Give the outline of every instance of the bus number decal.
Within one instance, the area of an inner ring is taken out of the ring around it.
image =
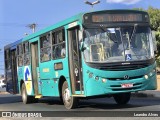
[[[32,86],[31,75],[30,68],[27,66],[25,66],[24,69],[24,79],[27,92],[28,95],[31,95],[32,91]]]
[[[49,72],[49,68],[45,68],[44,67],[43,72]]]

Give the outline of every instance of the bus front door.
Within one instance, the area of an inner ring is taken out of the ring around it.
[[[80,51],[79,46],[79,42],[78,33],[80,28],[81,27],[78,26],[68,29],[68,34],[69,46],[68,50],[69,48],[69,64],[70,72],[70,76],[72,91],[73,95],[76,94],[82,95],[84,94],[83,89],[82,73],[82,64]]]

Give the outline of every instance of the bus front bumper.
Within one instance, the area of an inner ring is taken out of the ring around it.
[[[86,96],[103,95],[108,95],[122,93],[130,92],[134,92],[148,90],[153,90],[157,89],[157,85],[156,72],[155,73],[147,75],[141,76],[143,77],[133,79],[125,80],[115,80],[103,79],[97,80],[91,79],[86,82]]]

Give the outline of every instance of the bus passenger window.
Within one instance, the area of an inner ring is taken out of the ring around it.
[[[22,56],[19,56],[18,59],[18,66],[23,66],[23,60]]]
[[[66,44],[62,44],[61,57],[65,57],[66,52],[65,45]]]
[[[30,64],[30,60],[29,49],[29,42],[27,42],[23,44],[24,56],[24,65],[29,65]]]
[[[50,39],[50,34],[48,33],[47,35],[43,36],[40,38],[41,44],[40,57],[41,62],[48,61],[51,59],[51,52]]]
[[[9,49],[5,51],[5,69],[11,69],[10,54],[10,50]]]
[[[18,66],[23,66],[23,48],[21,43],[20,45],[18,45],[17,49],[18,61]]]
[[[54,33],[52,33],[52,59],[58,59],[63,58],[67,55],[66,54],[65,39],[64,30],[60,30]]]

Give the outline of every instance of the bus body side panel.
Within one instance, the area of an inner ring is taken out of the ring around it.
[[[54,60],[50,60],[52,61],[40,63],[40,75],[42,90],[42,95],[45,96],[59,96],[60,92],[59,94],[59,90],[58,86],[60,78],[63,77],[67,80],[68,76],[68,69],[67,58],[63,58],[65,59]],[[56,70],[55,71],[54,66],[57,63],[61,63],[63,67],[61,70]]]
[[[54,96],[55,94],[54,89],[55,91],[54,82],[52,78],[54,77],[52,77],[53,75],[52,76],[53,72],[53,65],[51,64],[54,64],[50,61],[48,61],[46,62],[41,63],[39,64],[40,66],[40,71],[39,69],[40,74],[39,72],[40,76],[41,85],[42,91],[42,95],[45,96]]]
[[[32,96],[33,94],[34,96],[33,84],[32,83],[31,70],[31,66],[25,66],[23,67],[18,67],[18,83],[20,94],[21,92],[21,82],[25,82],[24,83],[26,87],[27,94]]]

